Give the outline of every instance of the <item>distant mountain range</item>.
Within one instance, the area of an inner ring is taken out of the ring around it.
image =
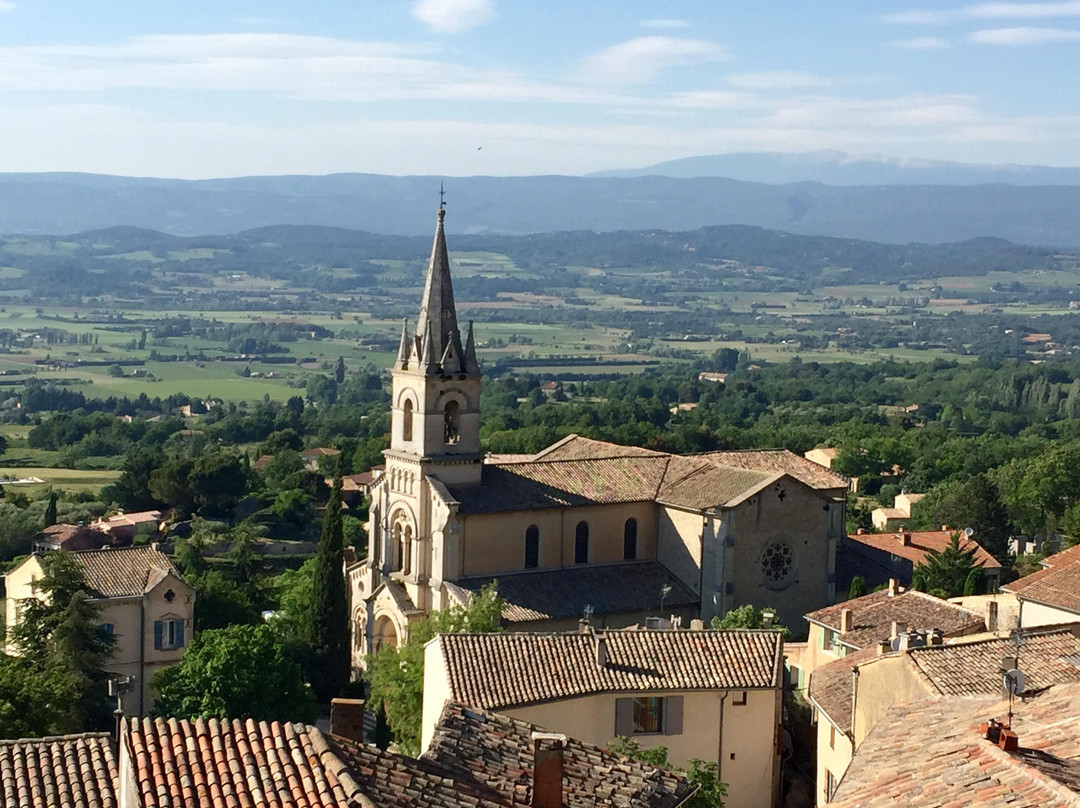
[[[1080,168],[1008,164],[992,165],[900,158],[870,154],[854,154],[833,150],[801,153],[736,153],[691,157],[657,164],[643,168],[598,172],[590,177],[629,177],[660,176],[681,178],[704,177],[721,177],[743,181],[776,184],[815,182],[838,186],[881,185],[975,185],[979,184],[1042,185],[1080,185]]]
[[[551,176],[446,178],[449,229],[460,234],[522,234],[582,230],[607,231],[659,229],[678,232],[716,225],[751,225],[803,235],[830,236],[888,243],[942,243],[989,236],[1039,246],[1080,247],[1080,185],[908,185],[839,186],[810,182],[770,184],[719,177],[650,176],[586,177]],[[49,172],[45,174],[0,174],[0,233],[62,234],[125,225],[184,235],[221,234],[283,224],[334,226],[384,234],[415,235],[431,233],[441,177],[344,174],[321,176],[273,176],[192,181]]]

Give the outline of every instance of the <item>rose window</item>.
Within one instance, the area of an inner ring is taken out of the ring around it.
[[[773,587],[783,586],[790,578],[794,564],[794,552],[790,546],[782,542],[774,542],[766,547],[762,557],[761,565],[767,584]]]

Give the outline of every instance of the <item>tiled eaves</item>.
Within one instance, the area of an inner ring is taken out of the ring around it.
[[[56,806],[86,808],[117,808],[116,786],[118,771],[109,733],[87,733],[82,734],[15,740],[0,740],[0,808],[36,808],[40,806]]]

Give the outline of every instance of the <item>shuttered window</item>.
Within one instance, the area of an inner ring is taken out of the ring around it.
[[[154,622],[154,650],[169,650],[183,647],[185,643],[184,632],[186,622],[182,619],[168,619]]]
[[[672,735],[683,734],[683,696],[668,696],[664,697],[616,698],[616,717],[615,736],[625,736],[656,734]]]

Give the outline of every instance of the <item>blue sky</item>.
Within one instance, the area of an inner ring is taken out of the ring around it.
[[[786,2],[548,0],[386,0],[201,2],[0,0],[0,171],[75,171],[192,178],[265,174],[361,172],[398,174],[475,175],[577,174],[731,151],[810,151],[822,149],[971,162],[1080,166],[1080,1],[903,4],[848,0]]]

